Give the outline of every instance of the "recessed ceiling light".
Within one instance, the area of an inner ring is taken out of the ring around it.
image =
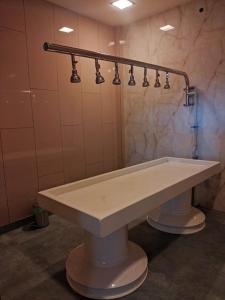
[[[61,32],[69,33],[75,31],[71,28],[65,27],[63,27],[58,30]]]
[[[124,9],[133,5],[133,3],[131,1],[127,0],[118,0],[116,1],[115,1],[111,4],[114,6],[122,10],[123,9]]]
[[[160,30],[164,31],[168,31],[174,29],[174,27],[170,25],[166,25],[162,27],[160,27]]]

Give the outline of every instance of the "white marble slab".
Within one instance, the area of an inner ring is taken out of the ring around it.
[[[69,184],[64,185],[44,191],[40,192],[38,197],[39,203],[42,207],[71,221],[79,224],[85,229],[95,235],[103,237],[126,225],[174,197],[180,194],[210,177],[220,171],[220,164],[216,162],[186,159],[168,158],[164,158],[152,161],[108,173],[94,177]]]

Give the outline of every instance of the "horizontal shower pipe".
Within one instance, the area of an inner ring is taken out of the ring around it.
[[[189,101],[188,96],[190,89],[190,82],[187,73],[182,71],[157,65],[144,62],[125,58],[96,52],[84,49],[77,48],[73,47],[51,43],[45,42],[43,45],[44,50],[47,51],[59,53],[63,54],[72,55],[72,54],[77,56],[108,61],[121,64],[137,66],[138,67],[151,69],[176,74],[184,77],[186,85],[186,105],[189,105]]]

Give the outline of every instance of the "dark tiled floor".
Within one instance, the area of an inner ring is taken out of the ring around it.
[[[129,238],[143,247],[149,257],[149,274],[144,284],[135,292],[122,299],[126,300],[220,300],[225,299],[225,213],[207,212],[207,226],[202,232],[187,236],[180,236],[163,233],[153,229],[144,223],[130,230]],[[0,236],[0,290],[1,300],[8,300],[12,299],[21,300],[80,300],[85,298],[74,293],[67,284],[65,277],[65,260],[70,250],[82,241],[82,233],[80,229],[60,218],[51,216],[51,224],[48,228],[31,232],[25,232],[20,229],[15,230]]]

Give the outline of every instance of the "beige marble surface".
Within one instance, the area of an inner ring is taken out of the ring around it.
[[[192,85],[197,87],[199,97],[198,114],[199,129],[198,138],[198,150],[199,158],[218,160],[225,162],[225,42],[225,0],[197,0],[171,10],[159,15],[117,29],[117,39],[120,55],[127,57],[183,70],[189,74]],[[184,85],[183,79],[174,75],[170,76],[171,89],[167,90],[154,88],[155,72],[151,70],[148,74],[151,87],[142,89],[143,70],[135,68],[136,87],[128,87],[128,68],[122,68],[123,76],[122,97],[124,112],[124,143],[126,164],[129,165],[164,156],[191,157],[194,147],[194,132],[191,127],[195,122],[196,107],[186,108],[183,105],[185,99],[183,91]],[[220,175],[205,183],[196,189],[196,203],[200,202],[203,206],[212,207],[219,210],[225,211],[225,170]],[[173,25],[175,29],[167,32],[159,31],[160,27],[167,24]],[[161,73],[160,80],[163,87],[165,79],[165,74]],[[203,13],[199,12],[199,8],[204,8]]]

